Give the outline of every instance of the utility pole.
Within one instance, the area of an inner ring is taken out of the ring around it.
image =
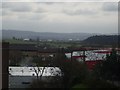
[[[37,37],[36,43],[37,41],[36,45],[37,43],[36,47],[37,45],[37,56],[39,56],[39,37]]]
[[[71,51],[71,60],[72,62],[72,57],[73,51]]]
[[[85,57],[86,59],[85,55],[85,51],[87,50],[83,50],[83,62],[85,62]]]

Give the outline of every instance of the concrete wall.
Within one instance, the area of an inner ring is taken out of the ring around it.
[[[37,78],[36,76],[9,76],[9,88],[15,88],[13,89],[18,88],[30,88],[30,85],[34,79],[38,79]],[[42,80],[49,81],[49,79],[52,79],[49,77],[50,78],[46,77],[42,77]],[[28,84],[24,84],[25,83],[26,83]],[[29,82],[30,83],[28,83],[28,82]]]
[[[9,88],[29,88],[30,85],[33,79],[37,78],[36,77],[26,76],[9,76]],[[30,82],[30,84],[23,84],[23,82]]]

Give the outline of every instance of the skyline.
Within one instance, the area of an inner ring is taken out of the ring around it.
[[[2,29],[11,30],[31,31],[40,32],[47,32],[66,33],[82,33],[101,33],[105,34],[112,33],[118,33],[118,3],[116,2],[77,2],[79,3],[73,2],[30,2],[3,2],[2,5]]]

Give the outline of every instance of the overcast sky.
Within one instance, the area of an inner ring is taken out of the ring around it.
[[[44,32],[51,32],[70,33],[75,32],[94,33],[104,33],[102,34],[111,33],[118,33],[118,3],[116,2],[48,2],[50,3],[46,2],[2,2],[2,6],[1,11],[2,9],[2,14],[0,17],[2,17],[2,29],[13,30],[31,31]]]

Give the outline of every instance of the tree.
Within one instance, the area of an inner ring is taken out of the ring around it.
[[[68,60],[66,56],[65,55],[65,50],[63,48],[59,48],[57,52],[52,60],[53,61],[49,63],[52,65],[50,72],[51,71],[52,74],[54,74],[54,76],[50,81],[49,83],[45,82],[41,80],[41,82],[39,79],[38,85],[43,82],[45,85],[46,83],[46,88],[53,87],[53,89],[56,85],[56,89],[58,87],[60,88],[69,89],[75,85],[82,82],[86,77],[87,75],[87,71],[85,63],[81,63],[76,60]],[[54,68],[57,67],[61,70],[56,74],[57,73],[53,73],[55,72],[52,68]],[[38,71],[40,71],[39,69]],[[43,86],[44,88],[44,85]]]
[[[37,77],[37,80],[39,80],[40,79],[41,80],[42,77],[45,69],[45,65],[43,64],[43,62],[42,62],[42,57],[37,55],[33,57],[33,59],[32,62],[34,65],[33,65],[34,67],[33,68],[35,73]],[[43,66],[41,67],[41,66]],[[43,67],[43,68],[42,68]]]
[[[86,77],[87,73],[86,65],[83,63],[81,63],[76,60],[68,60],[65,55],[65,51],[62,47],[61,50],[60,48],[55,56],[55,60],[54,58],[55,62],[54,60],[55,64],[54,65],[60,68],[62,76],[62,83],[64,86],[64,88],[69,89],[73,86],[78,83],[81,83],[84,78]]]
[[[12,37],[13,40],[16,40],[16,37]]]
[[[10,51],[9,56],[9,65],[12,66],[19,66],[20,63],[23,58],[24,58],[21,51],[15,51],[17,50],[13,51]]]
[[[55,83],[60,83],[58,82],[60,78],[57,77],[59,77],[58,73],[61,72],[59,70],[57,71],[53,70],[56,68],[54,67],[50,67],[48,66],[53,65],[51,61],[53,59],[49,57],[42,57],[45,58],[45,61],[44,59],[43,61],[41,56],[36,55],[38,56],[34,56],[33,58],[33,62],[35,67],[33,67],[34,71],[36,75],[37,79],[33,81],[33,83],[31,85],[32,88],[37,88],[35,87],[41,88],[45,88],[54,87],[54,85]],[[42,80],[43,74],[48,72],[49,71],[50,74],[55,76],[54,77],[54,79],[52,76],[52,80],[50,76],[45,77],[49,80],[45,81]],[[49,68],[51,70],[48,70]],[[57,84],[59,85],[61,84]],[[57,86],[59,87],[61,86]]]
[[[114,49],[112,49],[112,51],[110,55],[107,55],[106,60],[102,61],[101,63],[97,64],[95,69],[94,72],[97,78],[98,76],[100,80],[101,79],[108,80],[112,82],[116,81],[120,81],[120,56],[118,55],[117,54],[116,50]]]

